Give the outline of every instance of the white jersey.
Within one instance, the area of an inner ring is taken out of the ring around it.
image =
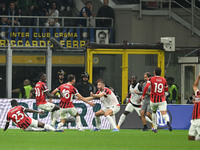
[[[95,94],[105,93],[106,95],[101,97],[100,100],[103,104],[105,108],[106,107],[110,107],[114,106],[119,105],[119,103],[115,95],[109,88],[105,87],[103,91],[99,91]]]
[[[141,105],[141,101],[140,104],[138,101],[141,97],[143,95],[139,95],[134,92],[135,89],[137,92],[142,92],[138,90],[140,89],[138,89],[139,84],[138,82],[134,88],[133,88],[131,84],[130,86],[130,90],[129,90],[131,94],[130,99],[131,103],[132,103],[136,105]]]

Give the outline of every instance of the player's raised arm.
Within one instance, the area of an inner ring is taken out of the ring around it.
[[[150,86],[150,82],[147,82],[147,83],[144,89],[142,97],[144,97],[147,91],[149,86]]]
[[[196,79],[193,85],[193,89],[195,93],[198,89],[198,86],[200,77],[200,72]]]
[[[93,107],[95,106],[95,104],[91,102],[88,102],[93,99],[93,97],[89,97],[85,98],[78,93],[76,95],[78,98],[79,99],[85,102],[86,103],[87,103]]]
[[[49,94],[51,93],[49,91],[45,91],[46,94],[48,98],[59,98],[58,95]]]

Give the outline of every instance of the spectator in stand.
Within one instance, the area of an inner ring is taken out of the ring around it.
[[[83,17],[87,18],[93,16],[91,17],[95,17],[95,16],[92,9],[92,3],[93,2],[89,1],[87,3],[86,1],[86,6],[82,8],[80,12],[78,17]],[[80,19],[79,21],[79,25],[82,26],[86,26],[87,24],[87,20],[85,19]]]
[[[97,13],[97,17],[103,17],[112,18],[114,21],[115,16],[113,8],[112,9],[109,5],[108,7],[109,1],[110,0],[104,0],[104,5],[100,7]],[[100,20],[101,19],[97,20],[97,27],[111,27],[112,22],[111,21],[110,19],[106,19]]]
[[[17,8],[15,7],[15,3],[14,2],[10,2],[9,5],[8,9],[6,10],[4,15],[11,16],[19,16],[19,12]],[[2,22],[3,25],[12,25],[12,17],[7,17],[9,18],[5,18]],[[19,18],[14,18],[14,25],[16,26],[20,26]]]
[[[58,76],[58,80],[55,80],[54,84],[53,82],[53,88],[51,89],[55,89],[61,85],[67,82],[65,79],[65,74],[66,74],[62,69],[57,73]]]
[[[33,11],[35,7],[36,3],[36,0],[19,0],[18,2],[19,14],[22,16],[33,16]],[[23,18],[21,22],[22,25],[30,26],[32,22],[30,21],[33,19],[29,18]]]
[[[51,26],[60,27],[60,23],[58,22],[58,18],[56,17],[59,17],[59,11],[57,9],[57,5],[55,1],[53,2],[52,3],[51,8],[50,8],[48,13],[45,15],[50,17],[49,18],[46,23],[45,26],[47,27]]]
[[[0,15],[6,15],[6,2],[2,0],[0,2]],[[0,19],[1,19],[0,24],[1,25],[3,25],[6,21],[7,18],[3,17],[1,18]]]
[[[168,99],[168,103],[174,104],[178,103],[178,88],[176,84],[174,84],[174,78],[172,77],[168,77],[167,79],[167,83],[169,87],[169,91],[168,89],[169,94]]]

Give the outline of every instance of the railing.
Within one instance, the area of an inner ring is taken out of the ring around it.
[[[112,18],[100,17],[86,17],[88,18],[82,17],[56,17],[36,16],[10,16],[0,15],[0,18],[11,18],[11,24],[9,25],[0,25],[1,26],[8,26],[13,27],[15,26],[14,23],[15,18],[18,18],[18,20],[27,19],[32,19],[32,23],[33,22],[35,23],[31,25],[20,25],[20,27],[46,27],[45,24],[42,24],[41,26],[41,21],[43,18],[43,21],[47,22],[48,19],[58,19],[59,24],[60,22],[60,27],[67,27],[82,28],[86,27],[89,28],[91,27],[100,28],[104,27],[113,28],[113,20]],[[81,20],[85,22],[85,24],[83,25],[78,22]],[[101,22],[108,22],[107,24],[103,24],[102,26]],[[54,26],[52,26],[50,27],[56,28],[58,28]]]
[[[143,8],[143,4],[146,2],[157,2],[158,6],[158,7],[154,9],[159,10],[167,10],[168,12],[169,18],[171,18],[172,11],[173,13],[174,11],[173,5],[175,5],[177,6],[188,13],[188,17],[190,17],[190,21],[188,22],[191,24],[191,28],[192,36],[194,33],[194,29],[195,27],[199,27],[198,21],[200,24],[200,8],[195,5],[195,0],[191,0],[191,2],[187,0],[183,0],[182,2],[184,2],[189,6],[187,7],[186,7],[174,0],[140,0],[139,15],[140,18],[142,18],[142,11],[146,8]],[[169,7],[163,7],[163,4],[167,5]],[[196,26],[195,22],[196,20],[197,24]]]

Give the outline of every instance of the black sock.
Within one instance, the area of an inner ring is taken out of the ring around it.
[[[147,124],[146,125],[145,123],[144,128],[147,128]]]

